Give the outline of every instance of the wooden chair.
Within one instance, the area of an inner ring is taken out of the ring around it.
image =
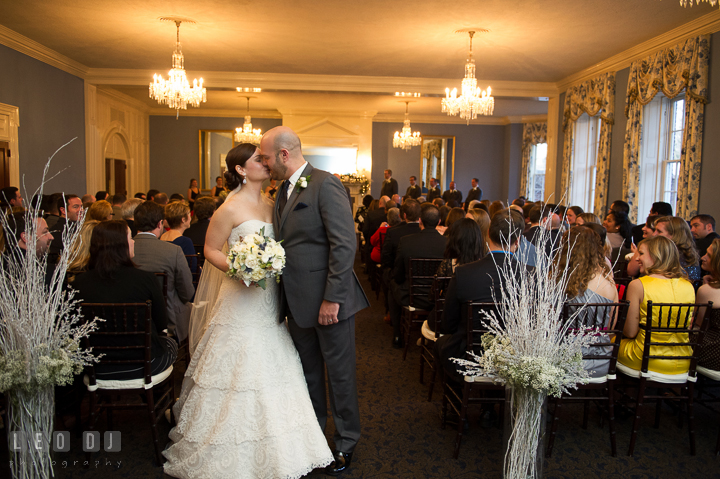
[[[712,403],[720,402],[720,371],[711,370],[697,365],[698,382],[696,402],[708,408],[717,414],[720,413],[717,409],[708,404]],[[720,430],[716,441],[715,454],[720,456]]]
[[[193,244],[196,254],[198,258],[198,266],[203,268],[205,260],[204,253],[204,245],[197,244]]]
[[[417,307],[419,297],[428,298],[435,275],[443,259],[415,258],[410,258],[407,275],[409,302],[408,306],[403,306],[401,314],[401,332],[405,343],[403,355],[405,361],[409,345],[412,330],[420,330],[423,323],[429,314],[428,310],[421,309]]]
[[[647,301],[647,325],[640,324],[640,329],[645,333],[641,367],[638,371],[618,363],[617,370],[623,374],[623,386],[638,388],[635,403],[635,414],[628,453],[629,457],[633,455],[640,421],[640,415],[645,399],[656,400],[655,421],[654,428],[659,427],[661,405],[664,400],[677,400],[685,403],[687,410],[691,455],[695,455],[694,404],[693,405],[694,387],[697,377],[696,369],[697,357],[704,334],[710,321],[704,320],[700,328],[690,333],[696,311],[702,307],[709,306],[706,310],[706,315],[713,304],[654,303]],[[658,373],[648,370],[650,359],[657,361],[672,361],[681,359],[690,360],[688,373],[672,375]],[[651,346],[659,346],[671,348],[675,350],[689,346],[693,349],[690,355],[680,353],[674,355],[651,354]],[[688,342],[665,342],[653,341],[653,335],[664,334],[688,334]],[[647,388],[656,388],[660,390],[657,394],[646,394]],[[672,396],[661,395],[660,392],[667,389],[674,390]],[[682,414],[679,414],[679,426],[682,426]]]
[[[552,422],[546,453],[546,458],[551,456],[559,419],[557,414],[563,402],[582,402],[584,407],[582,428],[587,429],[590,402],[601,400],[606,402],[610,433],[611,453],[614,458],[617,454],[614,411],[614,396],[616,377],[616,365],[620,342],[629,303],[589,303],[585,304],[567,303],[563,306],[562,318],[564,323],[571,321],[569,332],[586,329],[588,325],[603,325],[602,329],[605,336],[586,350],[583,355],[583,360],[591,360],[608,361],[608,374],[602,377],[590,378],[589,384],[577,384],[577,393],[564,394],[559,398],[552,398],[555,406],[551,414]],[[605,325],[612,324],[612,319],[616,319],[615,327],[611,329],[605,329]],[[599,395],[588,396],[589,391],[598,392]],[[584,307],[583,311],[579,310]]]
[[[463,427],[466,420],[468,406],[497,403],[501,404],[501,418],[503,414],[503,410],[505,399],[505,385],[493,382],[492,378],[482,377],[474,377],[464,376],[461,392],[453,386],[446,374],[442,374],[443,382],[442,421],[441,426],[444,430],[446,423],[448,406],[458,415],[457,431],[453,454],[454,459],[458,459],[463,432]],[[481,341],[482,335],[488,332],[487,328],[483,325],[481,320],[484,316],[481,311],[497,310],[496,303],[483,303],[469,302],[463,304],[462,313],[465,317],[467,322],[467,350],[479,355],[482,351],[482,345]],[[487,392],[496,392],[497,396],[488,396]]]
[[[106,409],[108,431],[113,429],[112,413],[113,409],[144,409],[149,415],[155,455],[158,465],[162,465],[161,445],[157,427],[158,420],[163,417],[166,409],[171,408],[175,401],[175,395],[172,366],[155,376],[151,376],[151,322],[151,300],[144,303],[81,303],[81,310],[86,318],[100,317],[105,321],[99,324],[99,329],[83,339],[84,348],[92,348],[95,354],[104,354],[96,365],[87,366],[84,381],[90,396],[90,411],[89,430],[95,430],[97,420],[102,409]],[[129,368],[143,368],[143,378],[130,380],[102,380],[96,378],[96,368],[107,365],[122,365]],[[121,402],[120,398],[129,397],[145,399],[141,403],[127,401]],[[87,453],[87,459],[89,462],[91,453]]]
[[[436,379],[440,366],[435,356],[435,342],[439,335],[437,332],[441,324],[445,300],[445,292],[452,277],[437,277],[436,275],[431,288],[431,292],[434,302],[434,316],[427,321],[432,321],[432,330],[426,329],[424,322],[421,330],[422,334],[421,341],[420,366],[420,383],[423,384],[424,380],[424,368],[426,364],[430,370],[430,381],[428,395],[428,402],[431,401]]]
[[[185,257],[189,267],[192,275],[193,275],[193,283],[195,280],[195,276],[197,272],[201,267],[199,263],[199,255],[197,254],[187,255],[186,253]],[[194,270],[195,268],[196,273],[193,273],[193,263],[195,266]]]

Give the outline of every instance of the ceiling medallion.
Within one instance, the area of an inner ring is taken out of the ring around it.
[[[175,23],[177,28],[177,33],[176,48],[172,58],[172,68],[169,72],[168,80],[164,80],[161,75],[155,73],[153,82],[149,84],[149,94],[151,98],[156,100],[161,104],[166,104],[172,109],[176,109],[176,118],[179,118],[179,109],[187,109],[187,105],[198,107],[201,102],[206,102],[206,90],[203,86],[203,79],[198,80],[194,78],[192,88],[189,84],[184,67],[184,57],[181,50],[181,46],[179,38],[179,31],[181,23],[195,23],[191,20],[176,18],[161,18],[162,21],[171,21]]]
[[[410,101],[404,101],[406,107],[405,118],[403,124],[402,132],[395,131],[393,142],[393,148],[401,148],[405,150],[409,150],[414,146],[420,145],[422,141],[421,134],[419,131],[413,132],[411,130],[408,110]]]
[[[484,29],[466,29],[457,32],[468,32],[470,39],[470,44],[468,58],[465,67],[465,76],[462,82],[462,93],[458,98],[457,93],[457,88],[450,89],[446,88],[446,98],[442,99],[442,111],[454,116],[459,114],[460,118],[465,119],[468,125],[471,119],[476,119],[477,115],[492,115],[494,110],[494,99],[491,95],[491,89],[489,86],[485,92],[477,86],[477,81],[475,77],[475,63],[472,52],[472,41],[473,37],[476,32],[488,32]]]
[[[251,96],[246,96],[247,100],[247,113],[244,119],[244,123],[242,128],[236,128],[234,138],[236,143],[249,143],[259,146],[262,136],[261,129],[253,129],[252,127],[250,111],[249,105]],[[242,89],[238,88],[239,92]]]

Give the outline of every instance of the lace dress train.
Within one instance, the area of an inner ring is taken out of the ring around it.
[[[181,478],[298,478],[316,468],[328,465],[333,459],[324,435],[319,426],[310,400],[299,357],[285,324],[277,321],[277,284],[271,280],[266,290],[255,287],[248,288],[238,281],[226,278],[222,282],[210,324],[195,352],[185,375],[180,397],[173,410],[179,424],[169,432],[173,444],[163,453],[169,461],[164,466],[166,474]],[[264,224],[266,235],[272,226],[255,220],[241,224],[234,229],[228,242],[231,246],[240,236],[255,232]]]

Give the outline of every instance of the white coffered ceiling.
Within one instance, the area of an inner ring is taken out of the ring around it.
[[[467,50],[467,35],[454,33],[458,28],[485,27],[490,32],[477,35],[474,44],[481,86],[491,85],[498,95],[496,116],[532,115],[545,112],[547,103],[536,99],[556,91],[558,82],[659,35],[705,16],[716,16],[717,10],[706,4],[683,9],[676,0],[467,0],[444,2],[438,0],[406,1],[273,0],[254,2],[243,0],[160,1],[54,0],[27,0],[0,2],[1,25],[79,63],[89,81],[113,87],[155,109],[157,105],[147,98],[147,85],[154,71],[165,75],[170,66],[175,37],[175,25],[157,20],[164,15],[192,18],[196,25],[183,25],[180,32],[188,77],[204,76],[208,90],[207,110],[245,110],[245,100],[231,89],[235,86],[262,86],[268,90],[251,102],[253,114],[272,116],[283,110],[304,108],[366,110],[388,119],[402,116],[405,107],[387,94],[394,90],[412,90],[437,95],[446,87],[459,87]],[[411,115],[439,115],[439,97],[425,97],[410,107]]]

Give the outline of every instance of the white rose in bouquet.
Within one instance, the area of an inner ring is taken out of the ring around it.
[[[265,236],[263,227],[258,234],[251,234],[246,236],[238,243],[233,246],[228,254],[227,262],[230,267],[227,273],[228,276],[242,281],[248,286],[255,284],[265,290],[267,278],[275,278],[277,283],[285,265],[285,252],[283,247],[273,239]]]

